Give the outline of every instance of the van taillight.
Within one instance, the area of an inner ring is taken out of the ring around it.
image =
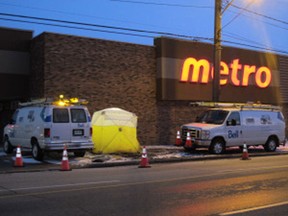
[[[93,130],[91,126],[90,128],[90,136],[92,136],[93,132]]]
[[[50,128],[45,128],[44,131],[44,138],[50,138]]]

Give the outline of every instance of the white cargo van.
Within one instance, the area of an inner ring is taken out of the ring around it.
[[[244,143],[248,146],[256,145],[254,146],[262,145],[266,151],[275,151],[278,146],[282,144],[285,145],[285,123],[283,115],[279,107],[270,105],[248,104],[221,104],[217,103],[214,108],[210,108],[204,112],[201,116],[197,117],[195,122],[187,124],[181,126],[181,138],[185,149],[191,149],[193,150],[200,147],[207,147],[211,153],[219,154],[224,152],[226,147],[238,146],[242,147]],[[188,131],[192,141],[192,145],[185,145]]]
[[[39,101],[21,104],[19,109],[16,110],[9,124],[4,129],[4,151],[7,153],[11,153],[15,147],[19,145],[23,148],[30,148],[32,151],[32,156],[37,160],[43,160],[44,152],[49,151],[63,151],[64,145],[66,145],[67,149],[74,152],[75,156],[84,156],[86,151],[93,148],[93,144],[91,139],[92,131],[90,124],[91,118],[88,109],[79,103],[69,101],[61,99],[61,100],[54,102]]]

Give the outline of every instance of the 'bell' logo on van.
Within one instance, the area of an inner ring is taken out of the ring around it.
[[[229,130],[228,133],[228,137],[229,139],[234,138],[238,138],[239,136],[239,131],[237,130],[233,132],[234,131]]]
[[[260,88],[267,88],[270,84],[272,80],[272,76],[271,71],[268,67],[263,66],[258,68],[254,65],[241,65],[239,59],[233,59],[229,65],[223,61],[221,61],[220,78],[220,85],[226,85],[230,79],[231,84],[237,87],[242,86],[244,87],[249,85],[249,82],[254,81],[256,86]],[[196,83],[207,84],[211,76],[213,80],[213,72],[214,68],[210,65],[209,61],[205,59],[201,59],[197,60],[191,57],[185,60],[182,69],[180,80],[182,82],[187,82]]]

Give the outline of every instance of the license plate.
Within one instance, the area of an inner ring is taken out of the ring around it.
[[[73,136],[83,136],[84,134],[84,130],[82,129],[73,129]]]

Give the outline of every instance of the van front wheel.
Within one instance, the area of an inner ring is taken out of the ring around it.
[[[225,150],[225,143],[223,139],[219,138],[215,139],[211,142],[211,144],[209,148],[209,152],[215,154],[222,154]]]
[[[267,141],[265,145],[264,146],[265,151],[270,152],[274,152],[276,149],[278,144],[278,140],[276,138],[272,137],[270,137]]]
[[[44,154],[42,150],[42,148],[41,150],[37,141],[33,141],[32,144],[32,155],[35,160],[42,161],[44,156]]]

